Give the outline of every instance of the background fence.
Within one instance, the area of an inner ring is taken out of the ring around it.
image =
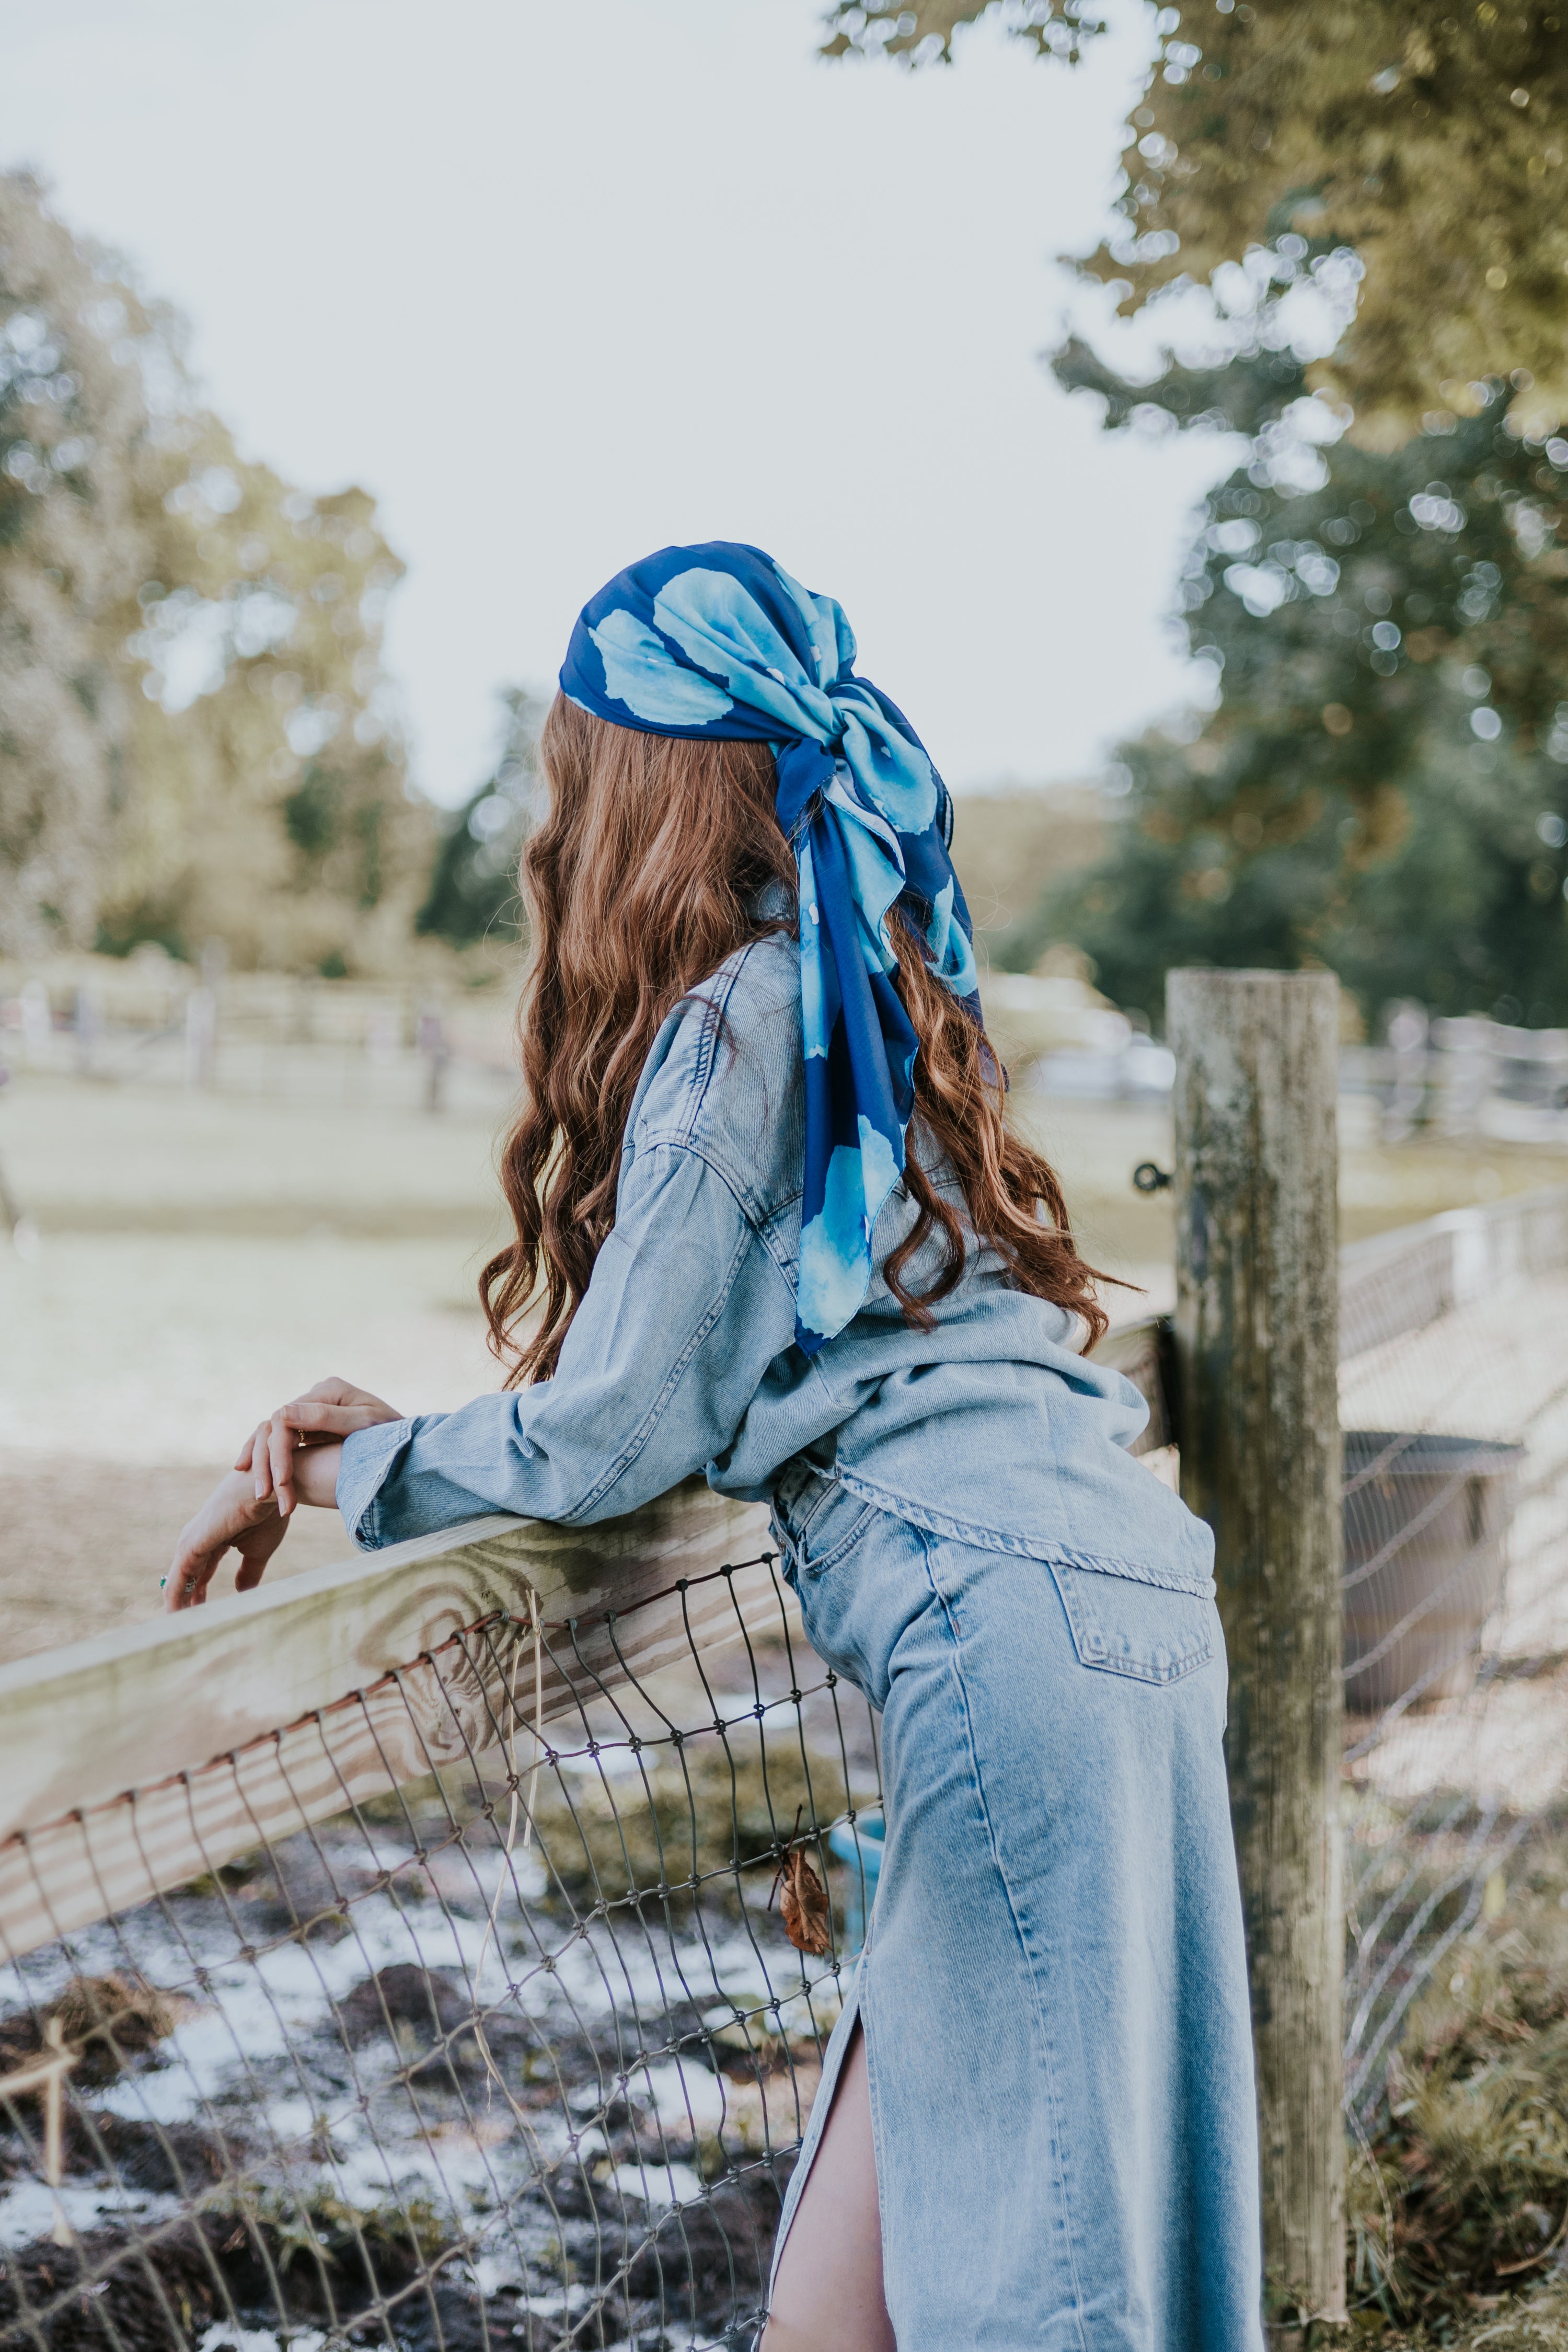
[[[496,1117],[515,1091],[515,989],[461,986],[438,967],[426,982],[357,982],[285,973],[224,973],[214,961],[201,971],[153,952],[115,965],[101,958],[65,959],[49,967],[49,979],[12,967],[0,974],[0,1059],[26,1069],[63,1076],[216,1089],[227,1095],[390,1108],[466,1108]]]
[[[0,1057],[34,1070],[221,1088],[225,1093],[406,1107],[451,1097],[489,1111],[515,1087],[515,990],[504,984],[462,986],[437,958],[425,981],[330,981],[308,973],[227,972],[216,956],[195,967],[151,950],[126,959],[58,958],[44,969],[0,968]],[[1364,1108],[1382,1139],[1397,1141],[1419,1131],[1520,1142],[1568,1140],[1568,1031],[1512,1026],[1478,1015],[1431,1019],[1419,1003],[1391,1006],[1382,1044],[1345,1047],[1337,1058],[1342,1100]],[[1075,981],[994,971],[986,992],[990,1016],[1009,1065],[1049,1094],[1132,1100],[1167,1097],[1174,1082],[1174,1056]]]
[[[1347,1093],[1369,1097],[1378,1106],[1384,1135],[1394,1140],[1426,1126],[1454,1137],[1481,1132],[1500,1140],[1561,1139],[1568,1131],[1568,1030],[1529,1028],[1476,1015],[1430,1019],[1423,1005],[1406,1003],[1390,1007],[1384,1044],[1347,1049],[1342,1057],[1341,1082]]]

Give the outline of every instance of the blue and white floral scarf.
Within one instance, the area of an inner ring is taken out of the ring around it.
[[[806,1092],[802,1246],[796,1311],[796,1341],[810,1355],[849,1323],[868,1290],[874,1221],[904,1167],[918,1039],[890,978],[897,966],[885,919],[898,903],[925,942],[931,969],[981,1021],[968,912],[950,857],[952,801],[913,730],[893,703],[853,672],[857,640],[835,601],[809,593],[761,551],[739,543],[715,542],[662,551],[620,573],[590,601],[577,619],[559,682],[566,696],[597,718],[640,731],[686,738],[766,741],[776,756],[778,818],[797,856],[800,883],[799,943]]]

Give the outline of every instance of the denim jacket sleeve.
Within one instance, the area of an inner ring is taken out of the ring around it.
[[[338,1507],[356,1544],[370,1549],[492,1511],[583,1524],[626,1512],[705,1466],[729,1444],[773,1359],[793,1340],[794,1298],[784,1272],[722,1176],[697,1144],[669,1137],[669,1122],[654,1116],[623,1169],[615,1226],[603,1246],[552,1379],[519,1392],[486,1394],[450,1414],[420,1416],[356,1433],[346,1439],[337,1486]]]
[[[868,1502],[937,1533],[1025,1556],[1208,1588],[1213,1538],[1125,1449],[1147,1417],[1136,1391],[1107,1367],[1083,1361],[1067,1309],[1016,1287],[999,1254],[978,1244],[924,1318],[910,1319],[885,1280],[887,1256],[912,1234],[919,1213],[907,1187],[895,1186],[877,1223],[872,1286],[852,1323],[809,1359],[795,1343],[805,1080],[795,940],[781,929],[742,949],[669,1016],[653,1045],[626,1120],[615,1219],[550,1382],[477,1399],[456,1412],[388,1423],[345,1440],[336,1495],[351,1535],[368,1549],[495,1511],[580,1526],[629,1511],[700,1470],[721,1495],[757,1500],[773,1493],[782,1465],[805,1453]],[[944,1272],[943,1236],[931,1232],[905,1268],[918,1294]],[[939,1165],[934,1182],[957,1186]]]

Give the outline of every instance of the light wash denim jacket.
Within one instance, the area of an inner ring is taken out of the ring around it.
[[[803,1454],[858,1496],[931,1532],[993,1549],[1129,1574],[1149,1583],[1210,1590],[1211,1532],[1124,1450],[1144,1426],[1147,1408],[1129,1381],[1076,1353],[1077,1323],[1066,1311],[1013,1288],[994,1252],[972,1245],[961,1283],[933,1307],[933,1328],[911,1328],[878,1273],[859,1314],[811,1360],[794,1344],[795,1276],[800,1240],[804,1086],[797,949],[782,933],[743,949],[670,1014],[653,1045],[626,1121],[615,1221],[550,1381],[355,1433],[345,1440],[336,1496],[350,1534],[368,1549],[496,1510],[583,1525],[626,1512],[700,1469],[720,1494],[769,1500],[784,1465]],[[879,1268],[917,1214],[901,1183],[887,1201],[874,1232]],[[923,1290],[942,1260],[938,1236],[905,1271],[906,1286]],[[955,1178],[940,1167],[934,1174],[963,1207]]]

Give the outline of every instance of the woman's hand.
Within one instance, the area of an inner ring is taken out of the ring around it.
[[[241,1554],[236,1589],[249,1590],[261,1580],[267,1562],[287,1534],[288,1523],[272,1495],[257,1498],[250,1477],[237,1472],[228,1474],[181,1532],[165,1584],[164,1610],[172,1612],[204,1602],[211,1579],[226,1552],[233,1548]]]
[[[235,1470],[252,1474],[254,1497],[258,1503],[275,1496],[279,1510],[286,1519],[300,1498],[308,1502],[319,1499],[314,1492],[300,1493],[296,1462],[300,1453],[363,1428],[403,1418],[396,1409],[371,1393],[336,1378],[325,1380],[305,1394],[280,1408],[251,1434],[237,1460]]]
[[[228,1550],[239,1552],[236,1589],[247,1591],[260,1582],[268,1562],[285,1537],[289,1524],[274,1492],[259,1497],[254,1494],[254,1478],[247,1470],[229,1473],[181,1533],[165,1585],[165,1610],[173,1612],[204,1601],[212,1578]],[[326,1439],[310,1445],[297,1459],[295,1476],[300,1501],[329,1507],[335,1502],[336,1477],[342,1453],[341,1442]]]

